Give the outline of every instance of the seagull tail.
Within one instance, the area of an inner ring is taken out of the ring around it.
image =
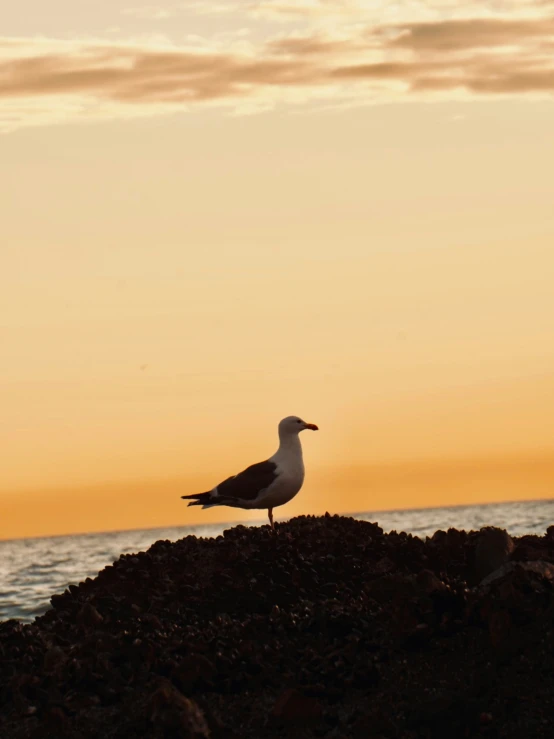
[[[187,500],[192,500],[188,504],[188,506],[200,505],[204,508],[209,508],[217,504],[213,499],[211,491],[207,492],[196,494],[181,496],[181,498]]]

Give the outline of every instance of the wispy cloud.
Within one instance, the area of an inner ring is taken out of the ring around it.
[[[396,27],[400,35],[393,41],[394,46],[406,48],[413,52],[438,52],[451,55],[456,52],[478,48],[511,47],[516,51],[524,46],[529,46],[534,39],[547,41],[554,36],[554,19],[461,19],[411,24]]]
[[[96,117],[143,116],[210,104],[229,106],[235,111],[252,112],[281,103],[300,104],[315,100],[364,104],[371,101],[511,95],[554,95],[554,17],[534,11],[526,15],[425,20],[379,24],[368,23],[346,24],[331,31],[317,26],[275,36],[256,44],[241,38],[194,38],[186,45],[150,41],[108,42],[94,39],[71,42],[52,39],[0,39],[0,127],[7,129],[40,123]]]
[[[468,0],[462,3],[458,0],[245,0],[237,6],[254,16],[289,22],[304,20],[318,22],[327,20],[334,24],[342,22],[362,22],[370,20],[376,22],[392,22],[393,19],[411,21],[430,19],[437,17],[445,19],[480,17],[484,18],[503,14],[524,13],[540,15],[547,6],[554,7],[554,0]]]
[[[122,10],[122,14],[140,19],[149,20],[164,20],[170,18],[175,13],[165,8],[153,6],[143,6],[141,7],[132,7]]]
[[[246,12],[246,7],[240,5],[235,2],[232,3],[218,2],[210,0],[191,0],[180,5],[182,10],[191,12],[200,15],[237,15],[237,13]]]
[[[330,2],[323,2],[319,0],[261,0],[252,2],[248,4],[247,9],[254,16],[282,20],[296,20],[300,18],[320,18],[331,14],[335,15],[341,8],[348,9],[352,7],[351,3],[342,3],[337,0]]]

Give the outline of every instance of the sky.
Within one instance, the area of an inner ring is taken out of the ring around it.
[[[142,3],[137,0],[22,0],[0,6],[0,208],[2,236],[0,247],[0,538],[7,538],[263,518],[264,512],[187,508],[179,496],[204,490],[275,451],[277,421],[292,413],[321,428],[302,435],[307,473],[304,488],[276,517],[552,497],[554,486],[554,248],[552,173],[554,169],[554,2],[493,0],[483,2],[331,0]]]

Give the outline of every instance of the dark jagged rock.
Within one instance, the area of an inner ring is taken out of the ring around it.
[[[477,577],[481,581],[493,572],[507,563],[514,549],[514,544],[512,539],[506,531],[502,529],[494,527],[484,527],[479,533],[475,549],[475,565]]]
[[[52,609],[27,626],[12,620],[0,624],[0,739],[38,738],[104,739],[205,739],[386,737],[404,739],[435,737],[550,737],[554,697],[549,684],[554,670],[554,533],[516,539],[487,532],[443,531],[424,541],[400,531],[385,535],[378,525],[328,514],[322,518],[300,517],[278,526],[275,534],[267,528],[234,527],[215,539],[188,537],[176,542],[158,541],[146,552],[123,556],[97,576],[52,597]],[[480,585],[482,569],[489,569],[487,580]]]

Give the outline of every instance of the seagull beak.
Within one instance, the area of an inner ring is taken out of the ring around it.
[[[319,430],[317,425],[309,423],[306,423],[305,426],[306,429],[315,430]]]

